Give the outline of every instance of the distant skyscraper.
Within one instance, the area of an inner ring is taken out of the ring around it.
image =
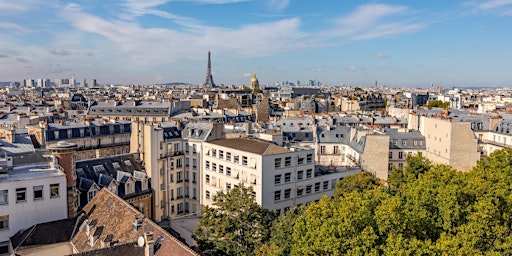
[[[206,77],[205,81],[203,85],[204,88],[211,88],[215,87],[215,86],[212,75],[211,68],[211,54],[209,50],[208,55],[208,59],[207,70]]]

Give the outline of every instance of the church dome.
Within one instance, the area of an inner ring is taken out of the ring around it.
[[[252,78],[251,81],[251,82],[255,82],[258,81],[258,80],[255,73],[254,73]]]

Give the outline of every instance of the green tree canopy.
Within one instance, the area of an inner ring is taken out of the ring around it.
[[[197,243],[200,250],[208,255],[254,255],[255,248],[259,248],[264,242],[268,241],[270,234],[270,230],[275,214],[263,208],[257,204],[252,193],[252,187],[246,187],[240,184],[228,192],[220,192],[213,197],[213,207],[205,206],[202,212],[203,216],[198,225],[198,227],[193,236]]]
[[[428,107],[447,108],[451,107],[450,106],[450,102],[444,102],[440,100],[434,100],[429,102],[425,105]]]
[[[493,153],[484,161],[480,161],[472,171],[466,173],[457,171],[446,165],[433,165],[420,156],[408,157],[408,166],[400,172],[402,178],[395,190],[391,190],[385,185],[376,184],[370,179],[362,176],[340,181],[335,192],[338,196],[333,199],[325,197],[317,203],[310,205],[303,214],[298,217],[293,229],[291,255],[459,255],[508,255],[512,253],[512,170],[512,149],[507,148]],[[354,184],[355,189],[346,189],[350,183]]]

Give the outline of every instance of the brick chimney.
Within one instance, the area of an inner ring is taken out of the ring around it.
[[[155,243],[153,237],[153,232],[145,232],[144,235],[145,244],[144,255],[147,256],[154,256],[154,247]]]
[[[77,216],[77,210],[78,191],[76,187],[76,159],[77,145],[73,143],[69,143],[65,141],[61,141],[57,143],[49,145],[47,148],[52,152],[50,153],[57,158],[59,166],[61,167],[66,175],[67,191],[68,214],[68,218],[72,218]]]

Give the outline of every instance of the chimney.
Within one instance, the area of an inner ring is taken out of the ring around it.
[[[154,256],[154,247],[153,232],[145,232],[144,235],[145,245],[144,255],[147,256]]]
[[[16,130],[14,125],[10,125],[10,127],[5,130],[5,139],[10,143],[15,143],[15,132]]]

